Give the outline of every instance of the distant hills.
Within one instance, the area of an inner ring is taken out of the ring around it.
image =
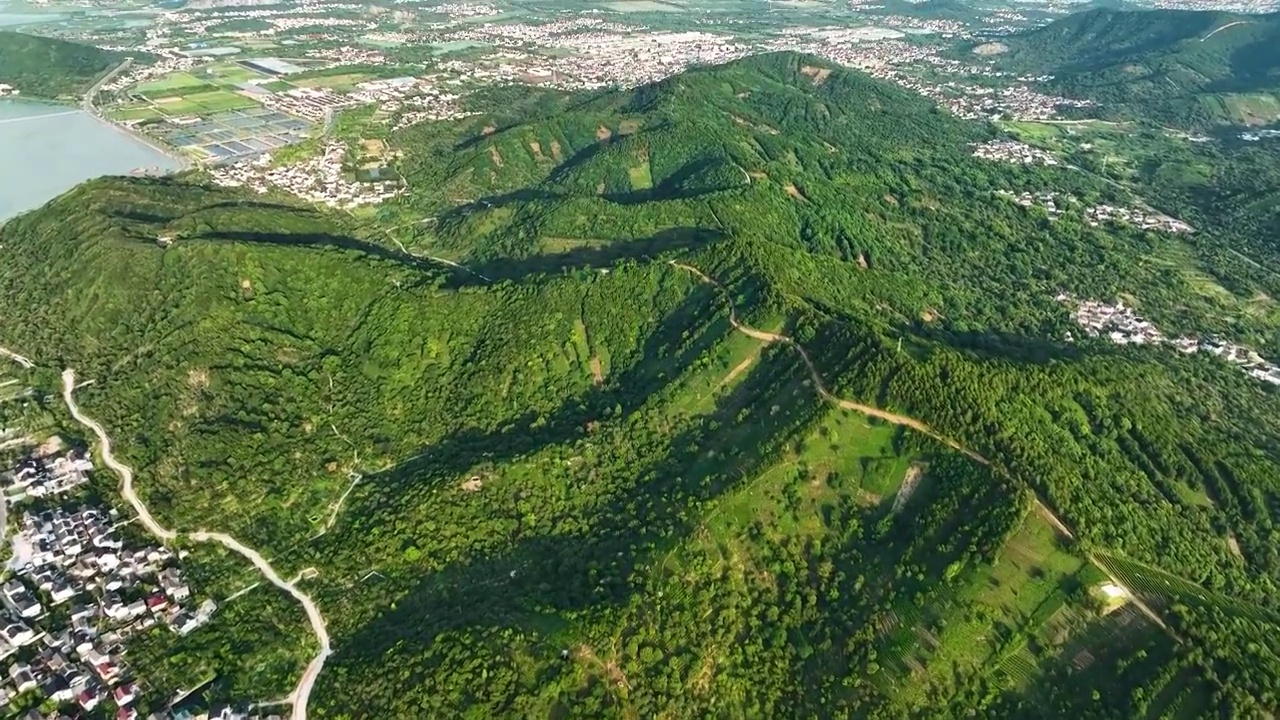
[[[994,131],[953,117],[914,93],[812,57],[782,52],[692,71],[637,89],[570,95],[499,87],[493,112],[391,132],[409,194],[366,215],[322,211],[284,197],[208,186],[199,177],[98,179],[0,228],[0,343],[34,359],[52,379],[63,366],[97,382],[79,392],[84,409],[109,428],[148,505],[169,526],[227,531],[305,581],[328,621],[335,651],[311,701],[315,717],[1000,717],[1251,717],[1275,707],[1280,665],[1275,628],[1280,458],[1280,398],[1219,360],[1060,338],[1076,327],[1056,295],[1141,298],[1144,314],[1198,309],[1196,294],[1162,259],[1186,250],[1181,239],[1025,209],[999,193],[1051,189],[1087,202],[1125,202],[1114,187],[1074,169],[991,162],[973,156]],[[216,694],[279,698],[299,668],[252,653],[273,636],[253,624],[197,632],[167,656],[217,664]],[[292,621],[245,604],[286,631]]]
[[[8,31],[0,31],[0,82],[16,87],[24,97],[51,99],[76,96],[86,90],[101,76],[122,62],[127,56],[121,53],[63,40]]]
[[[1003,65],[1021,71],[1054,74],[1050,87],[1069,96],[1092,99],[1101,104],[1100,112],[1107,117],[1147,117],[1158,122],[1189,128],[1205,128],[1220,124],[1265,125],[1280,119],[1280,14],[1242,15],[1213,11],[1097,9],[1078,13],[1003,41],[1008,49],[999,59]]]

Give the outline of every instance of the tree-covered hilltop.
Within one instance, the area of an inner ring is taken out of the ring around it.
[[[1049,87],[1068,96],[1095,100],[1100,114],[1108,118],[1143,119],[1184,128],[1208,128],[1219,124],[1264,125],[1280,121],[1280,55],[1274,50],[1280,42],[1280,14],[1240,15],[1216,11],[1162,10],[1129,11],[1098,9],[1078,13],[1001,41],[1009,48],[998,60],[1006,66],[1021,71],[1053,74]]]
[[[167,527],[226,531],[263,552],[285,578],[312,567],[303,583],[327,617],[335,651],[318,682],[310,713],[321,718],[392,717],[1256,717],[1276,708],[1280,559],[1273,525],[1280,500],[1280,396],[1216,358],[1059,339],[1070,323],[1053,293],[1135,298],[1175,322],[1212,322],[1156,259],[1178,240],[1028,211],[995,192],[1052,188],[1099,200],[1119,191],[1076,170],[992,164],[972,157],[970,144],[989,137],[897,89],[798,55],[779,54],[691,72],[631,93],[512,97],[526,120],[491,115],[396,133],[413,195],[378,221],[200,185],[197,178],[95,180],[0,229],[6,260],[0,268],[0,341],[50,370],[76,368],[80,407],[107,426],[147,505]],[[165,677],[179,677],[194,648],[216,647],[218,663],[235,663],[236,630],[224,623],[165,649]],[[227,666],[222,693],[269,685]],[[461,270],[420,254],[462,260]]]
[[[0,83],[11,85],[19,90],[22,96],[47,99],[77,97],[86,90],[100,77],[125,60],[124,54],[68,41],[7,31],[0,31]]]

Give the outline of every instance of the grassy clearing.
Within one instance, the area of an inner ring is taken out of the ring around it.
[[[262,74],[243,66],[232,63],[230,64],[221,64],[208,67],[204,72],[207,77],[217,82],[234,84],[264,77]]]
[[[1220,98],[1220,104],[1224,109],[1228,120],[1234,124],[1253,125],[1266,125],[1274,122],[1280,118],[1280,102],[1275,97],[1265,94],[1247,94],[1243,95],[1225,95]],[[1219,98],[1212,98],[1214,102]]]
[[[672,403],[672,414],[684,415],[703,414],[713,410],[717,398],[730,391],[742,380],[759,359],[764,344],[740,333],[733,333],[715,346],[695,371],[688,373],[682,378],[680,392]],[[734,375],[734,370],[749,360],[748,365]]]
[[[295,81],[292,83],[300,87],[315,88],[328,88],[336,90],[349,90],[357,84],[369,79],[371,75],[364,73],[348,73],[346,74],[308,78]]]
[[[632,191],[639,191],[651,189],[653,184],[649,162],[646,160],[637,166],[629,168],[629,176]]]
[[[258,106],[256,102],[244,96],[221,90],[183,97],[185,101],[196,104],[206,111],[213,112],[253,107]]]
[[[205,85],[206,81],[200,79],[189,73],[180,72],[168,75],[162,78],[139,85],[136,90],[145,95],[158,95],[178,90]]]
[[[130,107],[115,108],[109,111],[110,116],[115,120],[126,121],[157,119],[165,117],[165,115],[153,106],[136,106]]]
[[[539,252],[547,254],[558,254],[580,249],[600,248],[609,245],[612,241],[602,239],[588,238],[544,237],[539,239],[538,246]]]
[[[1213,502],[1204,490],[1193,488],[1181,482],[1175,482],[1171,484],[1178,495],[1184,502],[1192,506],[1203,507],[1213,507]]]
[[[1059,139],[1065,132],[1061,127],[1055,125],[1031,121],[1011,121],[1003,124],[1006,129],[1012,131],[1024,142],[1033,143],[1055,140]]]

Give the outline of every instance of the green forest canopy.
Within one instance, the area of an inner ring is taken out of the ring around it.
[[[414,193],[379,223],[201,185],[197,178],[96,180],[3,227],[0,339],[51,370],[69,366],[97,382],[77,392],[83,407],[111,430],[148,506],[170,527],[222,529],[263,550],[286,576],[314,566],[309,586],[329,620],[336,651],[312,698],[316,717],[525,716],[931,717],[973,712],[999,717],[1253,716],[1275,707],[1280,668],[1275,640],[1280,407],[1275,393],[1213,358],[1056,340],[1069,322],[1051,295],[1062,290],[1105,299],[1132,292],[1167,323],[1213,324],[1212,308],[1187,303],[1183,280],[1144,261],[1172,239],[1037,215],[995,197],[995,191],[1053,187],[1100,199],[1120,191],[1081,172],[980,163],[968,147],[991,131],[953,119],[908,92],[800,55],[775,54],[688,73],[633,91],[520,100],[524,120],[496,115],[410,129],[393,136]],[[914,416],[986,459],[988,465],[921,434],[824,403],[796,350],[734,331],[728,301],[740,321],[796,338],[833,394]],[[1105,599],[1107,577],[1122,578],[1169,626]],[[412,257],[400,247],[458,257],[487,278]],[[228,668],[227,695],[260,691],[267,681]],[[1066,521],[1075,538],[1053,527],[1044,508]],[[719,280],[719,290],[672,260]]]
[[[48,99],[79,95],[89,88],[98,78],[125,60],[124,54],[78,43],[8,31],[0,31],[0,82],[17,88],[23,96]]]
[[[1009,50],[997,58],[1000,64],[1018,71],[1054,75],[1048,87],[1069,96],[1094,100],[1100,107],[1089,110],[1110,118],[1140,119],[1187,129],[1204,129],[1223,124],[1264,126],[1280,119],[1280,55],[1274,50],[1280,41],[1280,14],[1244,15],[1215,11],[1169,10],[1115,10],[1102,8],[1077,13],[1002,40]]]

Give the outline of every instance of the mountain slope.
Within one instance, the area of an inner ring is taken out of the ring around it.
[[[138,470],[138,492],[165,526],[227,531],[269,556],[284,577],[305,570],[336,649],[311,701],[315,717],[934,717],[968,713],[996,717],[1246,716],[1275,707],[1275,639],[1280,399],[1226,364],[1199,356],[1053,340],[1070,323],[1052,293],[1137,294],[1154,308],[1187,305],[1177,280],[1146,259],[1177,241],[1127,229],[1099,229],[1067,216],[1051,221],[995,196],[994,191],[1049,186],[1085,195],[1109,192],[1072,170],[982,163],[968,145],[988,136],[892,86],[786,53],[695,71],[637,91],[559,98],[526,119],[484,117],[401,132],[415,194],[397,209],[414,220],[402,229],[178,180],[108,179],[89,183],[0,229],[7,262],[0,269],[0,341],[53,372],[68,365],[94,384],[76,391],[82,408],[112,431],[117,453]],[[1167,631],[1126,600],[1103,599],[1112,575],[1160,614]],[[416,251],[449,252],[493,280],[407,255],[396,243]]]
[[[1097,100],[1104,114],[1113,117],[1143,117],[1184,127],[1207,127],[1218,123],[1268,124],[1280,118],[1280,55],[1275,49],[1280,41],[1280,15],[1236,15],[1224,12],[1167,10],[1121,11],[1099,9],[1075,14],[1008,39],[1009,50],[1000,61],[1019,70],[1055,75],[1049,86],[1071,96]]]
[[[0,30],[0,82],[15,87],[25,96],[48,99],[78,95],[88,89],[96,79],[121,63],[127,57],[121,53],[61,40]]]

